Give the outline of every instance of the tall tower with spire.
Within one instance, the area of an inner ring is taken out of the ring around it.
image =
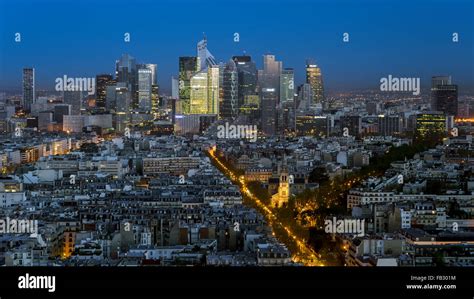
[[[207,48],[207,38],[205,34],[202,35],[204,35],[202,40],[198,42],[197,47],[197,56],[199,57],[200,63],[200,70],[204,70],[210,67],[218,65],[217,61]]]

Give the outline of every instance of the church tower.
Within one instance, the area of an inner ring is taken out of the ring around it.
[[[272,196],[272,206],[279,207],[281,207],[283,204],[288,203],[290,197],[290,193],[289,176],[288,169],[286,161],[286,156],[281,166],[279,168],[279,183],[278,192]]]

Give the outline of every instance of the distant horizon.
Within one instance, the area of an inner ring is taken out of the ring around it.
[[[372,86],[351,88],[342,88],[334,89],[325,87],[325,94],[349,93],[366,92],[379,92],[384,93],[384,91],[380,91],[380,85],[376,86]],[[458,86],[458,94],[461,96],[474,96],[474,87],[467,87],[457,84],[454,76],[453,80],[453,84]],[[430,78],[424,78],[427,80],[421,79],[421,93],[419,96],[425,95],[426,93],[430,93],[431,88],[430,83],[431,83]],[[19,95],[22,93],[21,80],[20,85],[16,87],[0,89],[0,92],[4,92],[11,95]],[[61,93],[61,91],[56,91],[54,88],[55,83],[53,82],[52,86],[49,88],[35,86],[36,92],[41,91],[39,92]],[[163,89],[159,84],[159,91],[160,95],[171,96],[171,88]],[[391,91],[390,94],[394,95],[401,94],[405,94],[408,96],[414,96],[408,91]],[[113,73],[100,73],[99,75],[107,74],[113,76]],[[433,76],[442,76],[438,74]],[[442,74],[445,75],[451,75],[449,74]],[[35,76],[36,74],[36,68],[35,70]],[[301,84],[296,84],[297,86]]]
[[[263,55],[272,53],[286,67],[294,68],[296,85],[304,83],[305,77],[304,69],[306,59],[313,59],[321,67],[325,91],[343,91],[376,89],[381,78],[390,74],[402,77],[420,77],[422,85],[429,85],[430,77],[438,75],[451,75],[461,94],[474,91],[474,31],[473,2],[466,0],[430,0],[345,1],[307,0],[253,1],[243,0],[235,2],[209,1],[205,5],[193,0],[155,2],[147,0],[140,0],[133,2],[104,0],[100,2],[67,0],[59,2],[52,0],[39,2],[32,0],[6,1],[0,2],[0,91],[21,89],[22,71],[23,67],[34,67],[36,71],[36,89],[53,90],[55,78],[65,75],[79,77],[94,77],[99,74],[114,74],[114,63],[124,52],[133,55],[138,63],[153,63],[158,65],[158,85],[165,94],[171,93],[171,76],[178,76],[178,60],[180,56],[196,56],[196,45],[206,32],[208,48],[219,62],[225,62],[235,55],[250,55],[261,70]],[[459,33],[459,43],[452,42],[453,32]],[[67,12],[71,4],[75,10],[84,13],[72,14]],[[130,43],[123,42],[125,32],[130,32]],[[21,43],[14,42],[17,31],[21,34]],[[344,32],[349,33],[349,42],[343,42]],[[22,13],[23,18],[15,18],[15,13],[8,12]],[[447,13],[446,5],[456,13]],[[233,40],[236,32],[240,41]]]
[[[406,95],[412,97],[417,97],[412,95],[410,91],[391,91],[390,93],[381,91],[379,86],[373,86],[371,87],[349,88],[345,89],[343,88],[337,89],[325,88],[325,94],[349,93],[366,92],[374,92],[378,91],[382,93],[385,93],[393,95],[401,94]],[[474,87],[465,88],[453,82],[454,85],[458,85],[458,94],[461,96],[474,96]],[[4,92],[11,95],[20,95],[22,91],[21,83],[20,86],[13,88],[6,88],[0,89],[0,93]],[[41,92],[60,93],[63,91],[55,91],[54,86],[50,88],[46,88],[35,86],[36,92]],[[430,92],[430,87],[427,81],[424,85],[422,79],[421,92],[420,97]],[[171,96],[171,89],[169,90],[164,89],[164,93],[159,85],[160,91],[160,96],[162,95]],[[105,72],[100,74],[106,74]]]

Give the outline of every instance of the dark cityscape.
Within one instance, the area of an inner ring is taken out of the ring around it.
[[[148,269],[185,268],[282,268],[298,271],[310,268],[386,267],[403,269],[412,275],[397,281],[412,296],[417,288],[456,292],[456,275],[420,276],[413,269],[474,268],[474,34],[472,1],[280,1],[271,5],[269,1],[213,2],[183,1],[156,3],[152,1],[63,1],[3,1],[0,7],[0,266],[5,269],[66,267],[137,268]],[[17,289],[45,288],[53,294],[58,288],[56,274],[43,281],[27,273],[16,280]],[[66,5],[73,5],[84,14],[65,15]],[[446,14],[445,7],[451,5],[456,14]]]

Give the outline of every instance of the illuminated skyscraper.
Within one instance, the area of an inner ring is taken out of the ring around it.
[[[130,84],[135,81],[136,62],[135,58],[127,54],[123,54],[120,59],[116,61],[116,78],[118,82],[123,82],[125,83]]]
[[[207,50],[207,40],[205,37],[197,45],[197,57],[184,57],[180,58],[180,82],[179,80],[181,106],[183,110],[179,113],[188,114],[219,114],[219,100],[220,96],[219,81],[219,66],[211,53]],[[187,80],[189,80],[189,100],[187,100]]]
[[[137,70],[143,69],[147,69],[151,71],[151,111],[155,112],[158,108],[159,102],[159,88],[157,80],[157,64],[153,64],[147,63],[148,64],[143,64],[137,65]]]
[[[276,131],[277,115],[277,92],[275,88],[262,88],[260,94],[261,104],[260,106],[261,110],[262,132],[269,136],[275,135]]]
[[[35,101],[35,69],[33,68],[24,68],[23,71],[23,100],[22,105],[25,110],[30,111],[31,109],[31,105],[36,102]]]
[[[116,112],[114,116],[114,126],[117,132],[123,132],[128,125],[130,121],[130,115],[132,108],[132,103],[131,94],[128,88],[126,83],[118,82],[115,91],[115,110]]]
[[[208,68],[208,114],[214,114],[218,115],[219,113],[219,67],[216,65]]]
[[[107,87],[115,84],[117,82],[113,79],[112,75],[106,74],[101,74],[96,76],[96,107],[102,110],[106,110],[106,101]]]
[[[190,109],[189,114],[206,114],[208,106],[207,101],[208,103],[208,75],[206,71],[201,71],[192,76],[190,82],[191,86],[190,95]]]
[[[226,65],[224,69],[223,80],[223,88],[224,92],[223,99],[223,103],[221,113],[221,117],[226,118],[233,118],[237,116],[238,108],[238,74],[236,65],[234,61],[230,60]]]
[[[282,72],[280,78],[280,103],[291,102],[293,101],[294,97],[294,73],[293,69],[289,68],[285,68]]]
[[[273,88],[276,90],[276,94],[279,95],[280,77],[282,70],[282,62],[275,60],[275,55],[264,55],[264,59],[263,62],[264,66],[263,70],[259,73],[258,82],[260,89],[269,88]]]
[[[421,113],[416,116],[416,134],[421,137],[425,137],[431,134],[444,134],[447,130],[447,117],[444,113],[437,111],[432,112],[427,112]]]
[[[147,69],[151,71],[151,79],[152,85],[157,85],[157,64],[152,64],[146,63],[148,64],[143,64],[137,65],[137,69]]]
[[[190,109],[189,114],[219,114],[219,67],[217,66],[210,67],[195,74],[190,81],[191,86],[190,93]]]
[[[131,94],[132,100],[133,103],[137,103],[138,99],[137,87],[138,83],[137,78],[137,74],[136,60],[131,56],[127,54],[123,54],[121,58],[116,61],[116,78],[117,82],[126,83],[129,90]]]
[[[179,79],[178,83],[179,93],[179,103],[176,108],[178,114],[190,114],[190,106],[191,84],[191,79],[195,73],[199,71],[200,67],[199,57],[179,57]]]
[[[252,96],[256,95],[257,79],[257,71],[255,63],[252,61],[250,56],[235,56],[231,59],[233,59],[236,65],[238,74],[238,103],[237,105],[239,109],[244,105],[246,96]]]
[[[152,70],[147,68],[143,69],[139,69],[138,72],[138,108],[143,112],[150,112],[152,107]]]
[[[129,114],[132,110],[131,106],[131,94],[128,88],[125,83],[117,83],[115,97],[116,97],[115,102],[116,100],[116,112],[119,113]]]
[[[282,69],[282,62],[276,61],[274,55],[264,55],[264,69],[259,71],[258,76],[258,84],[260,89],[261,111],[262,130],[265,135],[275,135],[276,131],[277,117],[277,106],[279,105],[280,77]]]
[[[310,84],[312,90],[313,96],[313,103],[311,104],[322,103],[324,100],[324,91],[321,70],[312,60],[307,60],[306,67],[306,83]]]

